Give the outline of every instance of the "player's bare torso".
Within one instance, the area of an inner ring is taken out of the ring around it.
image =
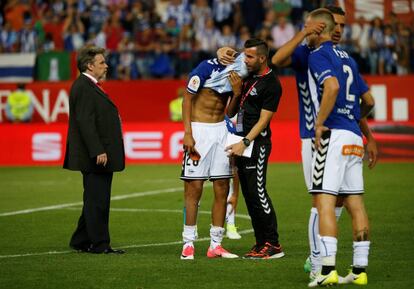
[[[191,121],[194,122],[215,123],[223,121],[226,107],[229,95],[227,94],[219,94],[213,90],[208,88],[202,88],[197,94],[193,95],[192,100],[192,112]]]

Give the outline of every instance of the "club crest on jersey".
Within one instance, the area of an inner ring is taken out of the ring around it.
[[[256,96],[257,95],[257,91],[255,87],[254,86],[250,93],[251,96]]]
[[[188,88],[193,91],[197,91],[199,88],[200,84],[200,80],[199,76],[196,76],[196,75],[192,77],[191,78],[188,83]]]

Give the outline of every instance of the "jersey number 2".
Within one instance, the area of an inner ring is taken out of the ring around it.
[[[354,79],[351,67],[347,65],[343,65],[343,72],[348,74],[348,76],[346,82],[346,99],[351,102],[354,102],[355,100],[355,96],[354,94],[350,94],[350,88],[352,84]]]

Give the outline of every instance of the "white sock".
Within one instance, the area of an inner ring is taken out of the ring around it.
[[[226,217],[226,223],[232,225],[236,224],[235,223],[235,211],[232,205],[231,204],[227,204]],[[229,201],[229,200],[233,194],[233,181],[230,181],[229,193],[228,194],[227,201]]]
[[[342,213],[343,207],[335,207],[335,211],[336,221],[338,221]]]
[[[310,214],[308,225],[308,233],[310,253],[310,257],[312,266],[312,272],[316,272],[320,271],[321,267],[320,248],[320,241],[318,236],[319,234],[319,218],[317,208],[313,207]]]
[[[355,242],[354,240],[353,245],[353,267],[361,267],[363,268],[368,266],[368,258],[370,246],[370,241],[363,241]]]
[[[226,217],[226,221],[227,225],[235,225],[235,210],[234,210],[232,205],[230,204],[228,204],[227,207]]]
[[[210,232],[211,241],[210,243],[210,247],[214,249],[219,245],[221,245],[225,229],[222,227],[215,226],[211,225]]]
[[[183,241],[186,245],[190,245],[193,246],[193,242],[197,239],[198,234],[197,233],[197,225],[191,226],[184,225],[183,228],[183,234],[182,232]]]
[[[320,240],[320,244],[322,260],[322,265],[325,266],[335,266],[335,261],[337,250],[337,238],[328,236],[319,236]]]

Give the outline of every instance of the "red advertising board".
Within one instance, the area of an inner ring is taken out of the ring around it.
[[[108,81],[104,84],[105,90],[117,105],[124,122],[169,122],[169,102],[176,97],[178,88],[185,86],[185,81],[179,80],[139,80],[126,82],[118,81]],[[414,81],[414,75],[409,76],[389,76],[383,77],[367,76],[366,80],[378,99],[376,111],[382,115],[381,121],[414,121],[414,96],[409,89]],[[27,85],[27,89],[32,93],[34,102],[34,123],[46,123],[67,122],[69,107],[68,97],[71,83],[67,82],[50,83],[46,82],[36,82]],[[273,121],[287,121],[298,120],[298,112],[297,91],[294,77],[281,77],[283,92],[279,107]],[[17,86],[14,84],[0,84],[0,123],[5,122],[5,104],[8,94]],[[405,119],[395,119],[395,116],[399,117],[404,116]]]
[[[25,165],[59,165],[63,164],[65,149],[67,128],[67,124],[2,124],[0,128],[0,165],[4,166]],[[182,148],[183,128],[181,123],[162,122],[160,123],[127,123],[123,124],[125,151],[127,164],[138,163],[182,163]],[[273,148],[270,160],[282,162],[296,162],[300,160],[300,144],[298,136],[297,122],[276,122],[272,124],[273,136]]]

